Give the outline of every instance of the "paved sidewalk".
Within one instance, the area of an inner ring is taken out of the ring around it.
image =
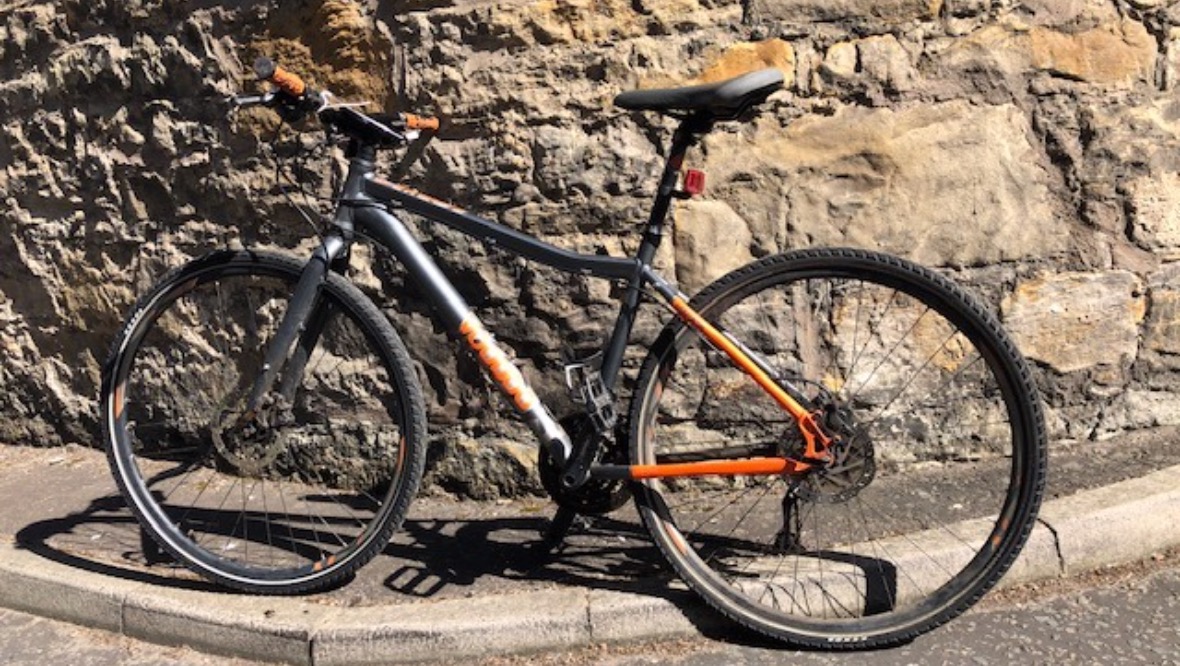
[[[453,660],[500,653],[540,651],[594,643],[664,638],[725,631],[729,626],[671,578],[628,506],[571,536],[557,557],[538,547],[538,536],[554,510],[544,499],[484,504],[425,497],[416,503],[402,533],[348,585],[328,593],[296,598],[256,597],[219,591],[175,567],[144,567],[137,525],[122,504],[101,453],[77,447],[47,450],[0,445],[0,507],[0,605],[156,642],[185,645],[220,654],[301,664],[379,663]],[[1032,581],[1139,559],[1180,543],[1180,430],[1162,429],[1099,443],[1056,448],[1051,460],[1049,496],[1028,547],[1001,585]]]

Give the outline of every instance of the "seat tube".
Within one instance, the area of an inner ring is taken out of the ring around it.
[[[699,135],[707,131],[711,123],[705,119],[690,117],[681,122],[674,134],[669,153],[637,256],[641,267],[650,267],[663,237],[663,232],[687,151],[697,142]],[[642,269],[630,282],[622,298],[619,315],[603,358],[601,373],[606,387],[613,389],[621,368],[626,346],[635,320],[645,280]]]
[[[568,434],[543,404],[524,376],[428,254],[399,219],[387,211],[378,208],[366,207],[355,210],[354,219],[358,226],[384,243],[402,263],[413,280],[424,293],[448,331],[465,342],[475,354],[488,374],[555,460],[562,464],[570,458],[572,445]]]
[[[649,218],[645,238],[654,233],[657,237],[662,234],[662,229],[670,210],[687,151],[697,143],[700,137],[712,128],[712,120],[707,117],[691,116],[682,121],[675,131],[661,180]]]

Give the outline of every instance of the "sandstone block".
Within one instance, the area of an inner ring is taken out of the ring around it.
[[[794,23],[847,20],[857,22],[889,24],[898,24],[911,21],[932,19],[938,16],[944,0],[783,0],[776,2],[757,2],[753,10],[761,20],[771,19]]]
[[[1096,2],[1089,0],[1021,0],[1020,5],[1022,10],[1020,19],[1031,25],[1059,28],[1071,33],[1119,20],[1119,13],[1114,3]]]
[[[1140,246],[1155,251],[1168,259],[1180,256],[1180,173],[1167,173],[1158,178],[1141,178],[1131,183],[1129,188],[1131,233],[1132,237]]]
[[[423,483],[428,487],[435,486],[462,496],[483,499],[493,499],[503,496],[517,496],[541,491],[540,481],[536,471],[537,449],[534,442],[487,438],[483,442],[461,434],[460,436],[446,440],[435,464],[427,470]]]
[[[867,77],[884,85],[890,90],[901,91],[910,89],[916,76],[909,54],[894,35],[882,35],[860,40],[857,45],[860,67]]]
[[[1064,78],[1092,84],[1126,86],[1150,80],[1154,72],[1157,49],[1155,41],[1143,25],[1130,19],[1124,19],[1079,32],[1067,32],[1037,25],[1027,29],[1010,25],[989,25],[963,38],[943,54],[944,62],[951,67],[965,69],[982,67],[1007,76],[1025,75],[1042,71]]]
[[[1065,273],[1046,276],[1018,284],[1014,292],[1003,300],[1002,309],[1004,323],[1025,355],[1050,366],[1058,372],[1066,373],[1107,365],[1124,364],[1134,359],[1138,353],[1139,328],[1146,315],[1147,304],[1141,279],[1129,272],[1113,271],[1104,273]]]
[[[1054,214],[1047,178],[1036,150],[1029,142],[1025,118],[1015,106],[979,107],[956,102],[896,110],[843,108],[830,117],[808,116],[783,129],[764,122],[747,143],[725,135],[709,139],[707,168],[717,197],[730,202],[736,213],[760,231],[760,243],[779,239],[779,249],[801,245],[849,245],[878,248],[927,264],[977,265],[1037,256],[1066,246],[1070,222]]]
[[[828,77],[838,79],[850,79],[855,76],[858,64],[858,56],[855,43],[849,42],[842,42],[833,45],[829,48],[825,56],[820,70],[822,74]]]
[[[1171,27],[1165,42],[1164,63],[1164,88],[1172,91],[1180,82],[1180,27]]]
[[[829,47],[817,72],[821,78],[833,83],[846,85],[873,84],[895,92],[911,90],[917,75],[909,54],[894,35],[880,35],[850,42],[839,42]],[[822,80],[815,83],[817,88],[823,88]]]
[[[790,87],[794,79],[796,59],[792,44],[780,39],[771,39],[757,42],[740,42],[725,49],[715,61],[697,78],[702,83],[718,81],[767,67],[777,67],[784,75],[784,87]]]
[[[598,43],[621,38],[633,38],[645,35],[671,33],[689,26],[702,25],[717,18],[706,12],[698,0],[645,0],[641,2],[626,0],[543,0],[527,1],[503,0],[490,7],[476,8],[475,22],[487,22],[487,28],[497,36],[503,46]],[[730,10],[736,20],[739,8],[735,5]],[[469,11],[459,4],[458,11]]]
[[[1169,264],[1152,276],[1149,292],[1150,305],[1149,314],[1144,326],[1142,347],[1145,351],[1152,352],[1159,356],[1172,357],[1166,366],[1175,367],[1180,364],[1180,264]]]
[[[1142,24],[1129,19],[1076,34],[1069,34],[1046,29],[1034,29],[1028,34],[1033,66],[1067,78],[1098,84],[1115,84],[1149,80],[1154,70],[1157,47],[1155,41]]]
[[[674,234],[676,278],[681,290],[689,294],[695,293],[710,282],[731,270],[739,267],[752,259],[750,250],[752,237],[747,223],[722,201],[703,200],[687,202],[677,208],[675,215]]]
[[[1116,418],[1122,416],[1122,422],[1114,424],[1122,427],[1118,429],[1130,429],[1180,425],[1180,411],[1174,392],[1137,389],[1127,390],[1125,398],[1124,414],[1110,415]]]
[[[1144,332],[1144,349],[1174,355],[1180,354],[1180,291],[1173,289],[1160,289],[1152,292],[1151,303],[1151,314]]]

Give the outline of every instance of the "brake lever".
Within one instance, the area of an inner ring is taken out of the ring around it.
[[[316,111],[317,115],[327,109],[344,108],[358,108],[370,105],[372,103],[367,100],[348,102],[340,101],[338,97],[329,91],[325,90],[320,92],[320,97],[321,103],[319,107]]]
[[[273,106],[275,95],[273,92],[268,92],[262,95],[238,95],[230,96],[227,100],[233,110],[255,106]]]

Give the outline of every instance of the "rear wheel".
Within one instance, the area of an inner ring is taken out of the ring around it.
[[[1011,565],[1031,530],[1042,494],[1046,461],[1043,419],[1028,367],[995,319],[959,288],[933,272],[892,257],[854,250],[808,250],[765,258],[721,278],[692,300],[692,306],[766,366],[779,384],[817,414],[825,430],[836,437],[832,461],[798,475],[651,480],[638,485],[637,505],[654,541],[686,582],[721,612],[758,631],[792,643],[823,647],[866,647],[901,642],[950,619],[975,602]],[[644,364],[630,411],[633,464],[684,462],[724,458],[803,455],[804,441],[792,418],[723,355],[677,321],[666,329]]]
[[[124,496],[145,529],[163,548],[200,574],[232,587],[262,593],[296,593],[328,586],[348,576],[380,550],[403,519],[422,473],[425,440],[424,407],[412,364],[395,331],[371,301],[339,275],[331,273],[321,289],[319,305],[274,387],[251,413],[245,406],[271,340],[285,311],[304,264],[284,256],[254,252],[218,252],[197,260],[169,275],[135,306],[105,368],[102,401],[108,460]]]

